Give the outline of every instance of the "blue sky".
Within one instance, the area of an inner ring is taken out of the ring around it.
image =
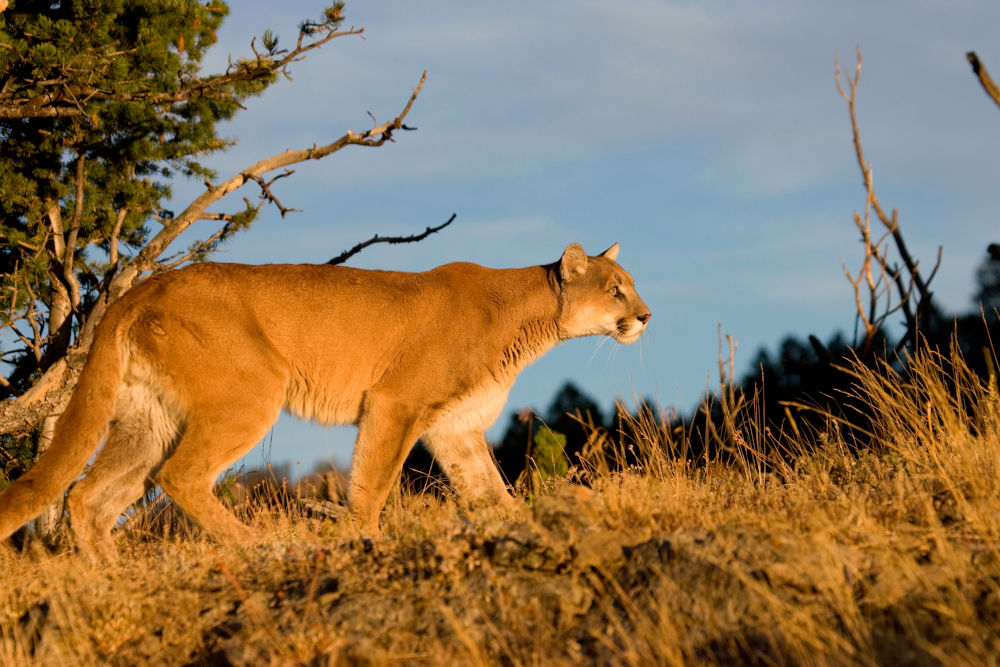
[[[592,254],[620,241],[620,259],[654,314],[642,343],[618,349],[589,338],[561,345],[523,372],[511,393],[507,414],[528,405],[544,410],[559,385],[569,378],[607,407],[618,394],[649,396],[686,412],[696,403],[717,363],[717,325],[738,340],[737,368],[744,373],[758,347],[776,345],[785,334],[826,336],[852,327],[853,294],[840,267],[860,264],[860,249],[851,216],[865,204],[845,106],[834,87],[834,55],[852,69],[857,45],[865,58],[857,106],[864,144],[882,205],[897,208],[910,250],[929,268],[940,243],[944,262],[932,286],[943,307],[957,312],[970,309],[974,270],[990,242],[999,241],[1000,110],[983,93],[963,55],[972,49],[1000,76],[1000,5],[986,2],[904,2],[872,3],[593,1],[476,3],[453,1],[418,3],[393,1],[347,3],[347,24],[366,27],[364,38],[344,37],[314,53],[222,130],[240,143],[209,163],[224,177],[272,153],[328,142],[346,131],[370,127],[368,111],[385,121],[401,109],[424,68],[429,78],[407,121],[420,128],[379,149],[350,148],[316,163],[304,164],[275,188],[284,205],[305,210],[283,219],[272,209],[217,256],[219,262],[322,262],[371,234],[409,234],[458,214],[453,227],[414,246],[372,247],[350,262],[359,267],[420,270],[459,259],[502,268],[552,262],[569,242],[580,242]],[[204,69],[223,68],[227,57],[248,54],[249,38],[270,28],[291,45],[300,19],[319,15],[323,2],[235,2]],[[348,462],[353,428],[324,429],[282,416],[265,445],[246,459],[247,465],[302,461],[305,471],[320,459]],[[177,208],[201,187],[177,186]]]

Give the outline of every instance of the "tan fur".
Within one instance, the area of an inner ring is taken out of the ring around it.
[[[110,309],[100,325],[84,371],[47,452],[31,470],[0,495],[0,541],[35,516],[67,488],[109,433],[90,471],[69,494],[70,517],[81,548],[111,553],[110,531],[124,510],[154,482],[211,534],[221,539],[244,539],[246,528],[213,497],[212,487],[219,474],[263,438],[283,408],[299,416],[330,424],[358,423],[348,498],[351,512],[363,529],[376,530],[380,511],[410,447],[421,437],[464,497],[512,503],[482,434],[498,418],[517,373],[561,340],[582,335],[607,335],[627,344],[639,338],[650,312],[635,292],[631,277],[615,261],[617,244],[595,258],[573,243],[553,265],[498,270],[457,262],[422,273],[371,271],[333,266],[201,264],[156,276],[134,288]]]

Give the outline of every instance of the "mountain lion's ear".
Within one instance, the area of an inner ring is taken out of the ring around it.
[[[588,259],[583,247],[576,243],[571,243],[565,250],[560,261],[560,275],[565,280],[573,277],[577,277],[585,273]]]
[[[614,244],[602,253],[601,252],[600,256],[614,261],[617,258],[619,250],[619,245],[616,241]]]

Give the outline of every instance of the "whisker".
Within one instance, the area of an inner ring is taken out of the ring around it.
[[[605,362],[605,369],[607,369],[609,365],[611,357],[613,356],[618,346],[613,344],[609,350],[608,359]],[[606,334],[602,336],[601,346],[603,346],[609,340],[615,340],[614,335]]]
[[[607,341],[610,336],[602,335],[599,339],[596,344],[593,352],[589,359],[588,358],[587,367],[595,359],[601,348]]]
[[[620,345],[614,345],[611,349],[608,359],[606,363],[606,368],[608,369],[612,368],[616,357],[618,353],[622,346]]]

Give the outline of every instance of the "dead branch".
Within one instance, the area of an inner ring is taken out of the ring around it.
[[[191,261],[196,257],[210,250],[216,243],[235,230],[236,221],[234,215],[220,214],[225,222],[223,226],[207,238],[198,242],[186,251],[179,252],[171,256],[157,261],[153,269],[155,273],[174,269],[179,267],[185,263]],[[248,208],[250,208],[249,202],[247,202]]]
[[[294,174],[294,170],[290,169],[286,169],[284,173],[275,176],[268,181],[257,175],[250,175],[249,178],[257,183],[261,190],[260,198],[263,203],[268,202],[274,205],[279,211],[283,220],[288,212],[301,212],[300,210],[284,207],[269,187],[276,181]]]
[[[402,111],[391,121],[360,134],[350,130],[332,143],[323,146],[293,151],[289,150],[262,160],[223,182],[209,188],[192,202],[182,213],[164,222],[164,226],[123,270],[115,280],[127,289],[141,273],[153,269],[159,256],[173,240],[197,220],[202,219],[205,212],[210,205],[249,182],[266,173],[308,160],[320,159],[351,145],[378,147],[390,140],[393,131],[399,129],[411,129],[402,124],[426,81],[426,69]]]
[[[870,341],[875,338],[880,324],[873,315],[879,294],[878,289],[878,284],[873,276],[872,269],[873,257],[877,257],[878,246],[872,243],[870,231],[870,216],[871,200],[869,195],[866,205],[864,219],[856,211],[853,216],[856,228],[860,231],[864,252],[863,261],[856,278],[847,267],[845,261],[841,260],[843,270],[854,291],[856,312],[855,325],[855,340],[857,340],[857,327],[860,323],[865,329],[863,349],[869,349]],[[862,287],[863,282],[867,283],[869,289],[868,298],[870,309],[866,312]],[[871,176],[870,169],[866,174],[866,182]]]
[[[51,233],[54,255],[61,260],[64,254],[65,244],[65,237],[61,217],[61,211],[57,201],[49,201],[46,210],[46,216],[49,221],[49,225]]]
[[[870,215],[873,190],[871,168],[865,174],[865,180],[867,196],[864,216],[854,213],[854,223],[860,234],[864,252],[862,264],[855,277],[842,261],[842,268],[854,291],[856,312],[855,327],[855,341],[857,341],[857,328],[860,324],[864,329],[864,337],[860,347],[860,358],[866,358],[889,315],[908,308],[913,282],[906,288],[898,281],[901,271],[896,267],[890,267],[885,247],[889,232],[876,239],[872,239]],[[892,286],[898,284],[900,298],[898,303],[893,304]],[[862,288],[863,283],[867,288],[867,296]],[[880,302],[884,304],[879,313]]]
[[[71,309],[75,310],[79,307],[81,300],[81,293],[79,281],[74,270],[74,264],[76,248],[82,217],[84,202],[84,193],[86,177],[85,172],[85,159],[82,153],[77,156],[75,175],[75,199],[74,210],[69,232],[66,237],[64,256],[57,258],[62,264],[63,279],[69,292]]]
[[[992,79],[985,67],[981,62],[974,51],[969,51],[966,55],[974,73],[977,77],[988,96],[1000,107],[1000,89]]]
[[[865,338],[862,347],[862,358],[870,351],[874,338],[890,314],[901,311],[906,319],[907,331],[903,339],[915,345],[921,327],[925,325],[930,313],[932,293],[928,286],[940,267],[942,248],[938,248],[937,260],[928,278],[924,279],[903,238],[896,208],[887,216],[874,190],[871,164],[865,160],[856,113],[856,99],[862,64],[860,47],[856,54],[857,61],[853,77],[840,69],[839,59],[835,58],[835,79],[837,90],[848,106],[856,158],[863,177],[866,194],[864,223],[858,214],[854,214],[855,224],[861,232],[865,251],[865,258],[857,279],[844,267],[849,280],[854,288],[859,320],[865,327]],[[891,237],[903,264],[902,268],[890,267],[886,251],[882,246],[882,241]],[[871,209],[887,231],[876,241],[872,240],[869,219]],[[867,314],[862,304],[861,279],[867,280],[869,306]],[[898,302],[892,306],[892,285],[896,285]],[[916,309],[910,306],[915,287],[917,300]],[[879,315],[878,301],[885,298],[883,313]],[[875,277],[871,271],[873,261],[880,275]],[[906,281],[902,276],[904,269],[909,277]],[[846,90],[842,82],[842,76],[847,85]]]
[[[213,212],[205,212],[199,220],[228,222],[233,220],[236,214]]]
[[[896,246],[904,263],[914,278],[921,299],[925,299],[929,302],[931,294],[927,288],[928,282],[924,280],[916,269],[916,264],[909,252],[899,227],[897,210],[893,209],[891,216],[886,214],[876,194],[872,192],[870,197],[872,206],[881,222],[892,235]],[[857,161],[863,176],[871,169],[871,165],[865,159],[861,142],[859,126],[856,114],[856,97],[862,63],[860,48],[857,49],[857,61],[854,78],[845,72],[844,77],[849,84],[850,94],[846,93],[841,84],[841,75],[839,61],[835,59],[836,82],[838,91],[847,103],[852,127],[853,142],[855,147]],[[936,265],[934,271],[938,270]]]
[[[43,315],[37,311],[37,298],[28,278],[21,279],[16,263],[12,274],[7,274],[11,280],[10,288],[11,292],[10,302],[5,315],[5,321],[0,329],[9,329],[20,342],[25,346],[23,351],[31,352],[36,361],[41,361],[43,354],[43,347],[46,341],[41,332],[41,327],[38,320]],[[19,297],[19,285],[22,281],[27,295],[27,300],[25,305],[18,307]],[[16,324],[22,320],[26,321],[32,330],[31,338],[22,332]],[[11,388],[11,383],[5,378],[1,378],[0,385],[5,389]]]
[[[331,259],[326,263],[330,265],[337,265],[342,263],[365,248],[376,243],[396,244],[417,242],[427,237],[431,234],[439,231],[451,224],[456,217],[454,212],[449,219],[444,223],[435,227],[428,226],[422,233],[404,237],[382,237],[377,234],[367,240],[356,245],[350,249]]]
[[[68,358],[61,359],[51,366],[32,386],[29,390],[14,400],[3,401],[0,411],[0,433],[13,436],[26,436],[31,434],[42,420],[51,415],[60,413],[68,402],[85,360],[85,354],[71,354]]]
[[[28,296],[28,305],[24,316],[32,330],[32,341],[29,346],[36,360],[41,361],[43,354],[42,347],[45,341],[39,322],[39,318],[43,315],[37,311],[37,298],[29,280],[25,279],[25,290]]]
[[[113,266],[117,265],[119,258],[119,238],[123,224],[128,212],[128,207],[122,207],[117,213],[115,221],[109,240],[108,263]]]

